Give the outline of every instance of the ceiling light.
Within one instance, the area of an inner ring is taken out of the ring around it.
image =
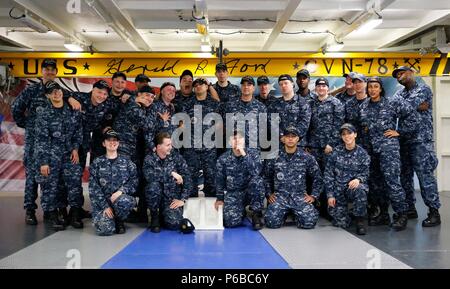
[[[84,49],[80,44],[74,42],[68,41],[67,40],[64,44],[64,47],[70,51],[76,52],[80,52],[85,50]]]
[[[363,34],[367,33],[376,27],[380,25],[383,21],[382,17],[379,15],[375,14],[359,26],[357,30],[355,30],[355,33],[359,34]]]
[[[18,19],[20,21],[37,32],[41,33],[45,33],[49,31],[50,29],[46,26],[45,25],[26,14],[24,14],[24,16],[22,18]]]
[[[211,45],[210,41],[209,36],[203,36],[201,40],[201,51],[206,52],[212,51],[211,50]]]
[[[208,44],[201,44],[201,51],[204,52],[210,52],[211,50],[211,46]]]

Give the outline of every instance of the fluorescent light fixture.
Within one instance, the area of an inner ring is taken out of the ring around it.
[[[209,43],[202,43],[201,46],[201,51],[204,52],[210,52],[211,50],[211,45],[210,47]]]
[[[77,52],[79,52],[84,51],[83,47],[80,45],[76,43],[72,42],[67,42],[67,40],[64,44],[64,47],[70,51]]]
[[[47,33],[50,29],[46,26],[45,25],[26,14],[23,15],[26,15],[18,20],[20,21],[37,32],[42,33]]]
[[[381,24],[383,21],[382,17],[377,15],[375,15],[361,25],[355,32],[355,33],[362,34],[368,33],[370,31]]]

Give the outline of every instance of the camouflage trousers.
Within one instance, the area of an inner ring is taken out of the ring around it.
[[[202,170],[204,183],[203,191],[206,197],[216,197],[215,186],[215,174],[216,166],[217,154],[215,149],[205,149],[201,150],[191,149],[186,149],[183,151],[183,155],[190,170],[193,183],[193,191],[191,194],[192,197],[198,197],[198,187],[200,183],[199,171]]]
[[[344,184],[337,187],[334,196],[336,200],[336,203],[334,207],[328,207],[329,214],[333,218],[332,223],[335,226],[345,228],[349,227],[351,223],[351,219],[349,215],[348,204],[351,203],[353,204],[353,215],[357,217],[362,217],[366,216],[367,212],[367,202],[368,186],[365,184],[360,184],[357,188],[353,189],[349,189],[348,184]]]
[[[414,172],[416,172],[419,182],[422,198],[426,206],[437,209],[441,206],[437,187],[437,183],[434,172],[438,164],[438,161],[434,149],[434,142],[422,143],[417,143],[407,144],[400,142],[401,168],[401,182],[406,194],[406,201],[409,207],[414,207],[416,201],[415,197],[414,180]]]
[[[283,194],[276,193],[276,201],[268,206],[267,210],[265,214],[265,223],[268,228],[278,228],[282,226],[285,220],[285,218],[288,212],[291,211],[295,214],[297,226],[298,228],[309,229],[314,228],[318,220],[319,214],[313,204],[306,203],[303,199],[303,195],[294,197]]]
[[[250,181],[246,190],[236,191],[227,191],[224,196],[223,221],[225,227],[233,227],[237,226],[241,224],[246,213],[245,208],[248,205],[250,205],[250,210],[254,211],[262,211],[264,204],[264,189],[263,182],[262,178],[258,177],[254,178]]]
[[[25,168],[25,180],[24,203],[24,209],[37,209],[36,200],[38,196],[38,183],[36,182],[35,173],[36,173],[33,155],[33,150],[35,138],[33,133],[30,133],[30,129],[25,129],[25,136],[24,155],[23,164]]]
[[[82,178],[81,166],[78,164],[72,164],[68,156],[65,156],[58,160],[54,158],[50,161],[50,172],[49,176],[45,177],[40,173],[40,168],[36,168],[36,181],[41,185],[41,203],[42,209],[46,212],[54,210],[61,207],[66,207],[67,203],[72,207],[81,208],[83,204],[82,193],[82,183],[81,176]]]
[[[112,205],[114,216],[113,218],[108,218],[110,217],[105,216],[103,211],[93,212],[93,224],[95,228],[97,234],[101,236],[106,236],[113,235],[116,230],[116,224],[115,220],[118,219],[122,221],[126,219],[129,213],[136,205],[135,199],[131,196],[124,194],[122,194]]]
[[[400,179],[400,155],[399,148],[395,146],[392,148],[384,148],[379,152],[372,153],[371,158],[371,168],[369,184],[370,191],[369,192],[369,199],[377,205],[381,207],[388,207],[390,202],[395,213],[403,213],[407,211],[406,196],[405,191],[403,190]]]

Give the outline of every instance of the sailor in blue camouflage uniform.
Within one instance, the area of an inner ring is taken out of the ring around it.
[[[300,134],[301,139],[305,138],[309,127],[311,116],[311,110],[310,106],[305,98],[294,93],[294,83],[292,77],[287,74],[279,75],[278,82],[282,96],[274,101],[268,108],[269,120],[271,119],[271,114],[277,113],[280,121],[279,124],[279,130],[281,133],[289,126],[294,126]]]
[[[40,184],[42,193],[41,200],[41,205],[43,209],[48,215],[54,230],[65,230],[65,223],[59,218],[57,209],[66,207],[67,198],[64,191],[67,191],[71,217],[70,224],[76,228],[82,228],[83,224],[81,220],[82,194],[82,189],[81,182],[82,172],[79,163],[78,150],[81,145],[82,139],[82,126],[81,115],[79,111],[72,110],[68,104],[63,100],[63,93],[61,87],[55,81],[48,81],[45,85],[45,94],[50,101],[50,105],[44,105],[36,109],[37,113],[35,127],[36,137],[35,141],[34,158],[36,165],[36,181]],[[63,188],[61,191],[61,182]]]
[[[195,95],[192,84],[194,80],[193,78],[193,74],[191,70],[185,69],[180,76],[180,89],[176,91],[175,97],[173,101],[175,107],[175,111],[178,112],[182,111],[182,106],[184,102],[194,97]]]
[[[191,99],[196,95],[193,89],[193,73],[189,70],[184,70],[180,77],[180,89],[176,93],[173,102],[176,112],[181,112],[182,110],[183,104]],[[217,102],[220,102],[219,96],[211,83],[205,78],[207,85],[207,91],[208,97]]]
[[[144,192],[145,184],[145,180],[142,173],[143,159],[146,154],[153,150],[154,146],[155,124],[156,118],[155,111],[151,108],[155,97],[153,88],[149,86],[141,86],[136,96],[132,95],[121,108],[113,124],[113,128],[121,137],[121,141],[118,150],[119,154],[129,157],[136,165],[138,173],[139,185],[136,194],[139,199],[138,208],[137,212],[132,211],[129,220],[134,222],[147,221],[147,207],[145,204],[145,196]],[[139,137],[144,137],[144,141],[139,144]],[[139,151],[141,148],[142,152]]]
[[[92,134],[92,142],[91,153],[90,157],[92,161],[99,156],[104,155],[106,152],[105,148],[103,145],[103,140],[104,132],[112,127],[113,123],[121,108],[123,106],[133,93],[126,89],[127,83],[127,77],[125,73],[121,72],[117,72],[113,74],[111,87],[108,93],[108,97],[105,104],[108,108],[108,110],[105,114],[104,118],[99,128],[95,129]]]
[[[267,107],[269,107],[272,103],[272,102],[276,100],[274,90],[271,90],[271,86],[269,78],[267,76],[263,75],[264,76],[260,76],[257,78],[257,82],[259,93],[255,96],[255,100],[256,99],[262,103]]]
[[[397,231],[406,229],[408,219],[406,214],[407,210],[406,196],[400,181],[400,149],[398,135],[415,135],[417,131],[419,119],[416,112],[407,102],[400,98],[396,97],[386,97],[380,77],[372,77],[367,80],[367,91],[371,100],[361,107],[361,119],[364,130],[368,132],[373,151],[371,155],[372,168],[375,170],[371,172],[370,181],[375,184],[370,186],[370,191],[371,197],[380,208],[381,212],[376,218],[369,220],[369,225],[388,225],[390,221],[388,212],[389,200],[394,211],[399,217],[392,224],[392,228]],[[401,126],[397,126],[400,121],[404,124]]]
[[[344,73],[343,77],[345,77],[344,90],[343,92],[339,93],[335,96],[338,100],[340,100],[342,104],[345,104],[346,102],[354,97],[356,93],[353,86],[353,79],[354,77],[357,73],[354,72]]]
[[[310,78],[310,74],[308,70],[306,69],[302,69],[297,72],[296,77],[296,82],[298,87],[298,91],[295,93],[299,96],[305,99],[308,103],[314,99],[315,97],[315,93],[309,89]]]
[[[262,162],[260,158],[260,152],[255,149],[245,149],[245,138],[242,132],[237,131],[230,137],[231,149],[221,155],[217,162],[216,178],[217,192],[217,199],[215,203],[216,210],[223,204],[223,221],[225,227],[234,227],[241,224],[246,214],[245,206],[249,205],[252,212],[252,225],[255,230],[261,229],[263,225],[262,218],[262,210],[264,205],[265,189],[262,174]]]
[[[402,98],[406,101],[417,111],[420,119],[417,137],[400,136],[401,172],[401,181],[406,194],[406,198],[408,205],[408,218],[417,218],[418,216],[415,207],[415,194],[413,177],[415,171],[419,181],[422,198],[425,204],[429,208],[428,217],[421,223],[425,227],[432,227],[441,224],[439,209],[441,205],[434,171],[438,164],[438,162],[434,148],[433,127],[433,119],[432,102],[433,96],[431,88],[426,84],[417,82],[414,76],[414,72],[410,67],[402,66],[393,71],[393,75],[404,88],[397,91],[396,96]]]
[[[167,132],[171,135],[178,125],[173,125],[171,119],[176,112],[175,107],[173,103],[174,97],[175,99],[176,88],[175,84],[171,82],[164,82],[160,88],[160,96],[153,104],[153,109],[157,117],[155,125],[155,133],[162,132],[162,131]]]
[[[117,153],[117,149],[119,145],[119,134],[111,129],[106,131],[103,143],[106,149],[106,154],[94,160],[90,167],[89,188],[89,194],[93,210],[93,224],[98,235],[103,236],[113,235],[115,233],[122,234],[126,232],[126,228],[124,222],[130,211],[137,205],[133,196],[136,190],[138,183],[136,165],[128,158]]]
[[[218,94],[221,103],[225,104],[229,101],[238,101],[241,93],[240,87],[236,85],[232,84],[228,81],[229,74],[228,72],[227,65],[223,63],[218,63],[216,66],[216,72],[215,74],[218,80],[213,86]]]
[[[339,132],[340,127],[344,122],[345,115],[344,110],[344,106],[334,97],[328,94],[329,86],[328,79],[321,77],[315,81],[317,96],[310,102],[311,108],[311,119],[308,134],[307,146],[317,161],[322,171],[324,170],[326,164],[327,156],[329,156],[335,146],[341,143]]]
[[[131,96],[121,108],[113,124],[113,128],[121,137],[121,141],[118,150],[119,154],[129,157],[137,166],[139,163],[137,149],[138,134],[142,129],[145,135],[147,134],[146,138],[150,141],[154,132],[153,123],[156,118],[153,114],[152,106],[155,96],[153,88],[149,86],[142,86],[136,96]],[[147,142],[146,147],[147,145],[146,151],[149,152],[154,147],[151,142]]]
[[[191,122],[189,126],[191,130],[191,136],[188,142],[190,147],[183,147],[182,154],[188,165],[192,179],[193,185],[193,191],[190,196],[193,197],[198,197],[198,187],[200,184],[200,169],[203,173],[203,179],[204,181],[203,192],[206,197],[213,197],[216,195],[215,188],[215,180],[217,153],[215,144],[205,145],[203,137],[208,130],[219,124],[212,122],[208,124],[204,124],[204,118],[211,113],[219,113],[219,102],[213,100],[211,96],[207,94],[208,88],[208,84],[205,78],[198,78],[193,83],[195,96],[189,100],[185,101],[182,107],[182,112],[189,115]],[[195,135],[195,129],[199,122],[202,124],[201,131],[201,135]],[[216,141],[214,139],[210,141]]]
[[[277,228],[281,227],[288,212],[292,211],[295,215],[298,228],[311,229],[315,227],[319,216],[318,212],[313,204],[322,191],[323,183],[321,172],[317,163],[313,156],[302,150],[298,145],[300,138],[300,134],[295,127],[292,126],[285,129],[282,140],[285,146],[277,158],[266,161],[264,170],[265,192],[269,203],[265,216],[265,225],[269,228]],[[306,180],[309,176],[312,180],[312,189],[311,194],[307,194],[306,190]]]
[[[25,129],[25,139],[23,163],[25,168],[25,176],[24,207],[26,211],[25,222],[29,225],[37,225],[37,220],[35,214],[38,185],[35,178],[34,157],[33,159],[35,139],[35,130],[36,108],[45,106],[48,102],[44,89],[44,85],[49,81],[53,81],[56,77],[58,71],[57,67],[57,63],[55,59],[44,59],[41,64],[42,74],[42,81],[29,85],[16,97],[11,107],[11,113],[17,126]],[[68,100],[73,109],[80,109],[80,103],[72,98],[66,90],[63,90],[64,98]]]
[[[163,223],[168,229],[175,230],[180,229],[181,222],[183,219],[183,207],[185,203],[192,191],[192,182],[188,166],[182,156],[176,151],[172,149],[171,135],[166,132],[161,132],[156,135],[155,141],[156,147],[155,151],[147,155],[144,161],[143,173],[147,182],[145,192],[147,204],[150,210],[151,217],[150,230],[155,233],[159,233],[161,225],[160,220],[160,214],[162,215]]]
[[[344,228],[348,228],[351,223],[351,219],[349,215],[348,204],[353,202],[353,213],[356,223],[356,233],[359,235],[366,235],[366,230],[364,220],[367,213],[367,201],[370,158],[366,151],[360,146],[356,144],[357,130],[351,123],[346,123],[341,126],[340,132],[344,144],[335,147],[327,163],[324,175],[324,184],[325,190],[328,200],[328,210],[333,219],[332,221],[333,225]]]
[[[105,80],[100,80],[95,82],[91,92],[87,93],[81,92],[74,93],[74,98],[78,100],[81,104],[82,110],[83,138],[82,146],[79,151],[80,164],[83,170],[85,169],[87,158],[87,153],[92,151],[93,145],[93,140],[91,134],[97,129],[101,129],[101,124],[108,110],[108,108],[105,102],[108,96],[109,85]],[[91,163],[94,161],[91,155]]]
[[[366,91],[366,77],[362,74],[357,73],[353,73],[352,77],[353,81],[353,88],[355,91],[355,95],[350,98],[344,103],[345,111],[345,123],[351,123],[356,129],[357,135],[356,142],[360,145],[370,154],[371,151],[370,146],[370,142],[368,134],[363,130],[361,124],[360,115],[361,107],[364,103],[369,101]]]
[[[222,112],[222,116],[225,123],[225,130],[231,133],[235,130],[243,130],[245,129],[238,126],[245,124],[246,147],[259,149],[260,142],[259,141],[259,136],[262,129],[261,124],[266,125],[266,123],[263,124],[260,119],[264,121],[264,115],[267,122],[267,108],[262,103],[255,99],[253,95],[255,82],[252,76],[244,76],[241,80],[241,97],[236,101],[230,101],[226,103]],[[233,127],[227,127],[226,123],[230,117],[234,120]],[[247,116],[244,122],[243,118]]]
[[[328,157],[329,157],[334,147],[341,143],[339,132],[341,126],[344,122],[345,114],[344,107],[340,101],[334,97],[328,94],[329,90],[329,81],[325,78],[321,77],[316,79],[315,86],[316,95],[312,101],[310,101],[311,111],[311,119],[307,136],[306,145],[306,150],[312,154],[317,161],[322,172],[324,171]],[[320,205],[320,214],[327,219],[330,219],[326,205],[327,199],[325,194],[321,194],[318,204]]]

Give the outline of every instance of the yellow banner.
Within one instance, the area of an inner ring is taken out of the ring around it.
[[[393,70],[400,66],[405,65],[414,69],[419,76],[440,75],[450,75],[450,61],[447,55],[432,55],[422,56],[418,54],[386,53],[336,53],[324,55],[320,53],[234,53],[224,59],[231,76],[240,77],[246,75],[258,76],[263,75],[275,77],[286,73],[294,76],[298,70],[305,68],[309,70],[312,76],[341,76],[345,73],[353,71],[368,75],[391,76]],[[0,63],[8,65],[10,73],[16,77],[41,77],[40,64],[44,58],[57,58],[58,77],[108,77],[117,72],[125,72],[130,78],[142,73],[152,77],[179,77],[184,69],[190,69],[196,76],[214,76],[217,58],[205,53],[61,53],[0,53]]]

